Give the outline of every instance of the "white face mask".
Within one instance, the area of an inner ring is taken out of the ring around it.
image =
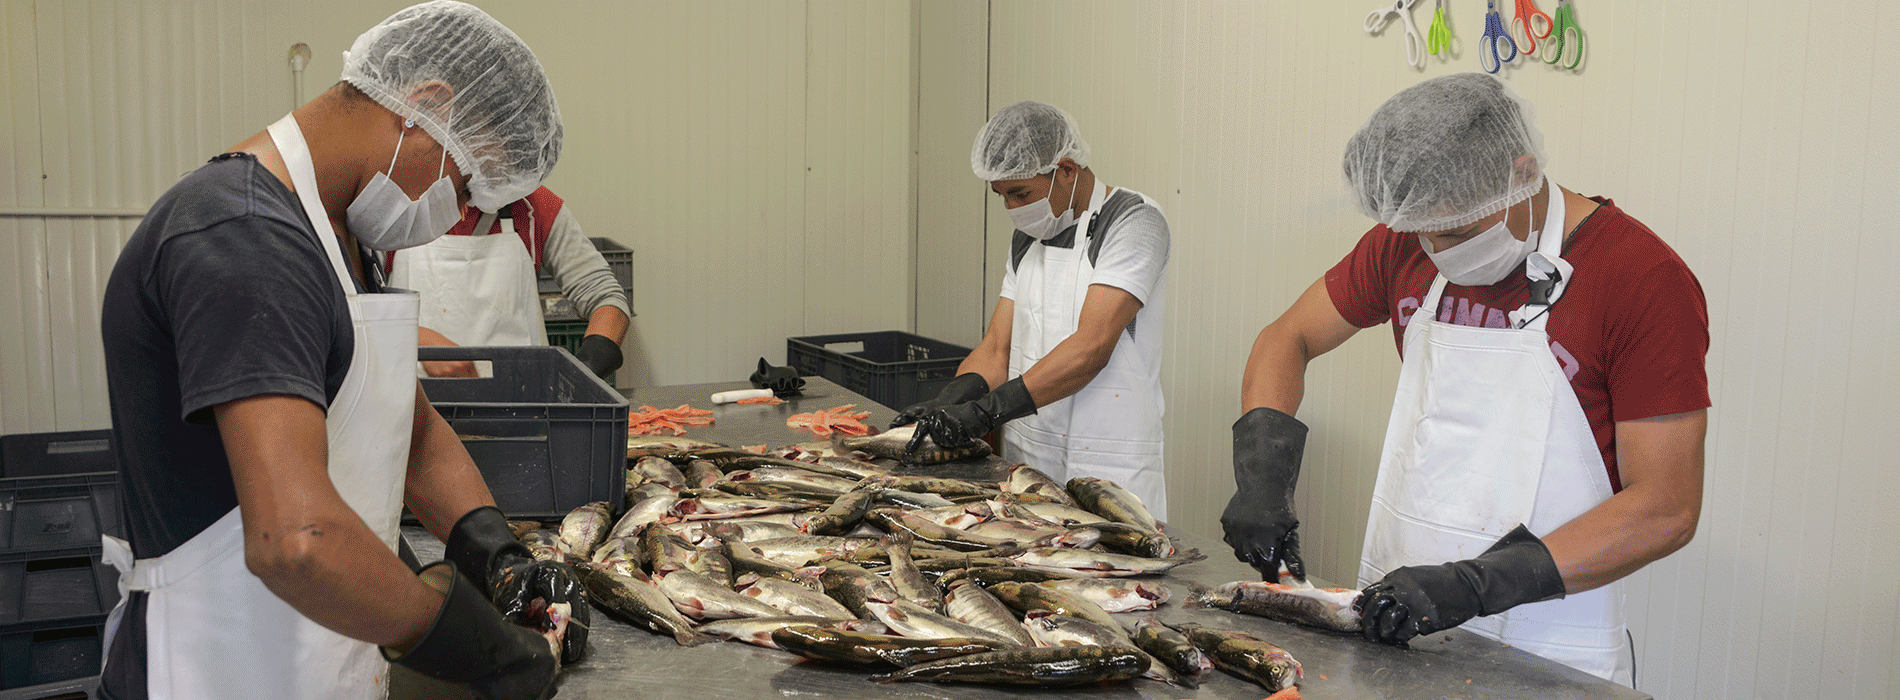
[[[1464,286],[1487,286],[1501,281],[1536,249],[1539,232],[1533,229],[1524,241],[1514,238],[1504,220],[1472,238],[1434,254],[1429,241],[1420,233],[1420,242],[1429,257],[1449,282]]]
[[[1076,187],[1072,187],[1070,202],[1059,218],[1051,212],[1047,197],[1007,210],[1012,222],[1018,230],[1038,240],[1049,240],[1075,222],[1073,205]],[[1053,171],[1050,175],[1053,189],[1055,175]]]
[[[349,229],[365,247],[379,251],[391,251],[424,245],[446,234],[462,217],[452,180],[446,176],[446,148],[439,178],[419,199],[413,200],[383,172],[376,173],[364,191],[353,200],[346,211],[346,222]],[[399,135],[397,156],[400,152],[402,139]],[[392,155],[391,170],[397,160]],[[405,128],[410,127],[414,122],[405,122]]]

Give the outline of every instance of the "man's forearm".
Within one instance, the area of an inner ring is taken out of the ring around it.
[[[602,305],[594,310],[590,316],[586,330],[586,335],[599,335],[607,338],[617,345],[622,345],[630,323],[628,316],[618,308],[610,305]]]
[[[446,542],[450,530],[461,516],[478,507],[496,504],[478,469],[453,430],[428,401],[418,384],[413,432],[403,501],[430,532]]]
[[[1612,583],[1679,549],[1690,541],[1696,528],[1697,516],[1680,508],[1672,508],[1640,485],[1626,489],[1542,538],[1562,574],[1567,594],[1574,594]]]
[[[1272,324],[1260,331],[1253,346],[1244,370],[1241,394],[1241,414],[1260,407],[1267,407],[1295,416],[1303,399],[1304,379],[1309,359],[1301,350],[1297,341]]]

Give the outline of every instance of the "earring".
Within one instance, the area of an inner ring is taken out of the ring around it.
[[[404,122],[404,129],[415,127],[415,121],[412,119],[406,118]]]

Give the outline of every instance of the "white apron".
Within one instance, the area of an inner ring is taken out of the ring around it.
[[[461,346],[513,346],[548,344],[533,261],[527,247],[513,229],[513,217],[500,217],[502,233],[487,235],[497,215],[486,214],[480,218],[472,236],[444,235],[425,245],[397,251],[388,282],[395,287],[415,290],[421,295],[420,325],[437,331]]]
[[[1163,470],[1163,402],[1158,373],[1158,340],[1143,353],[1129,333],[1121,333],[1107,365],[1078,393],[1040,408],[1036,414],[1006,423],[1001,431],[1007,457],[1041,470],[1060,483],[1074,477],[1089,476],[1112,480],[1139,497],[1156,519],[1167,520],[1166,485]],[[1034,243],[1018,264],[1008,374],[1018,378],[1076,330],[1094,268],[1087,255],[1089,225],[1107,200],[1106,186],[1097,180],[1087,210],[1080,215],[1072,245],[1065,249]],[[1163,291],[1158,284],[1148,304],[1160,309]],[[1159,328],[1147,328],[1145,334],[1158,334]]]
[[[1430,565],[1476,557],[1520,523],[1541,538],[1611,496],[1606,469],[1581,405],[1549,348],[1546,306],[1529,305],[1511,315],[1514,326],[1529,318],[1522,328],[1480,328],[1437,322],[1438,304],[1448,280],[1440,274],[1404,332],[1404,357],[1368,521],[1359,576],[1361,588],[1381,579],[1392,570],[1405,565]],[[1462,628],[1629,686],[1633,664],[1626,634],[1624,591],[1620,582],[1556,600],[1522,605],[1500,614],[1471,619]],[[1570,266],[1559,258],[1564,233],[1563,191],[1550,184],[1550,209],[1529,268],[1560,269],[1564,273],[1551,298],[1553,303],[1569,280]]]
[[[149,696],[155,700],[218,698],[369,699],[387,696],[388,665],[374,644],[347,638],[308,619],[272,593],[246,568],[241,509],[236,509],[167,555],[135,561],[126,542],[105,537],[106,560],[121,569],[121,601],[108,622],[106,646],[109,650],[129,591],[147,591],[146,640]],[[396,543],[416,391],[416,294],[399,290],[382,294],[359,294],[320,199],[308,148],[292,116],[286,116],[268,129],[291,173],[292,181],[345,292],[355,334],[351,366],[326,415],[330,477],[344,500],[393,551]]]

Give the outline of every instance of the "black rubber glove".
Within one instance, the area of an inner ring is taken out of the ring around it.
[[[1300,420],[1272,408],[1258,407],[1244,414],[1233,426],[1233,466],[1237,490],[1221,517],[1225,541],[1233,548],[1236,558],[1253,566],[1268,581],[1278,581],[1282,564],[1299,581],[1307,578],[1299,550],[1293,499],[1308,429]]]
[[[562,648],[562,660],[567,663],[579,662],[585,652],[590,621],[590,611],[586,592],[566,563],[534,560],[526,547],[515,538],[500,510],[491,505],[469,511],[453,526],[444,555],[467,578],[483,591],[503,616],[516,624],[540,629],[545,621],[538,618],[546,608],[533,602],[538,598],[545,604],[568,603],[571,608]]]
[[[972,372],[959,375],[946,384],[936,397],[907,407],[895,417],[888,427],[895,428],[915,422],[931,409],[942,408],[980,398],[989,393],[990,389],[986,381],[981,374]]]
[[[1367,640],[1398,644],[1417,636],[1448,629],[1475,617],[1497,614],[1521,604],[1563,598],[1566,592],[1561,575],[1547,547],[1521,524],[1479,556],[1472,559],[1438,565],[1401,567],[1365,589],[1353,605],[1362,617],[1362,632]]]
[[[599,377],[605,378],[623,365],[623,353],[620,346],[606,337],[598,334],[590,334],[583,338],[577,357],[587,368]]]
[[[446,681],[468,684],[477,697],[487,700],[539,700],[551,697],[559,665],[545,638],[531,630],[506,621],[484,598],[480,589],[446,562],[437,562],[418,574],[425,582],[445,594],[444,603],[427,633],[405,653],[397,654],[383,647],[384,658],[417,672]]]
[[[940,446],[953,449],[968,446],[1007,421],[1036,413],[1036,406],[1021,378],[1017,377],[1003,384],[993,391],[974,400],[926,410],[918,420],[916,431],[906,449],[914,452],[928,436]]]

